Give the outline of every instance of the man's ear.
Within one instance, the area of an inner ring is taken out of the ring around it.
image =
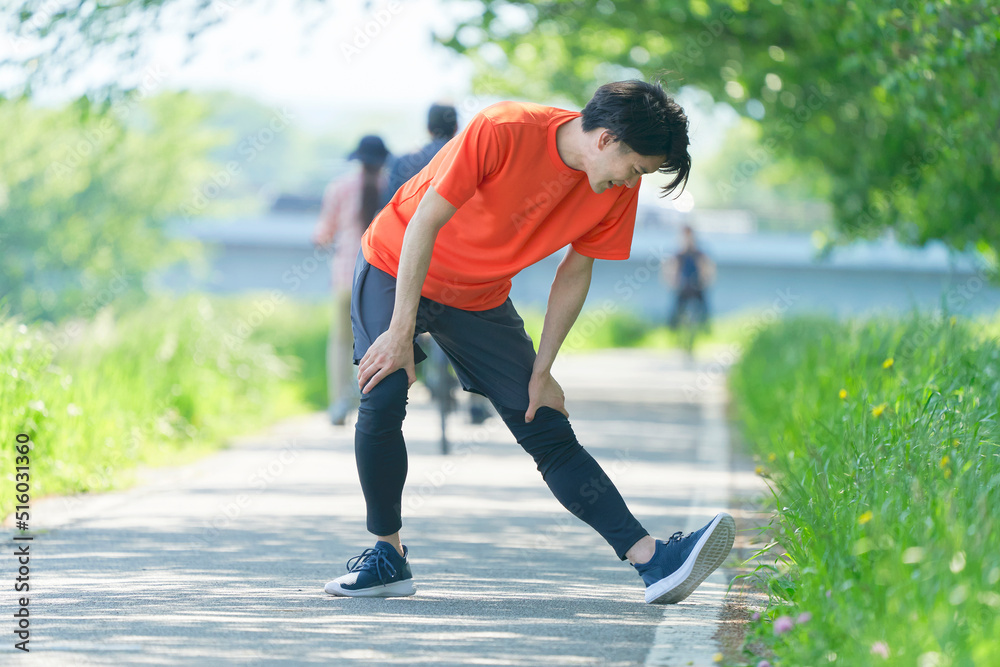
[[[598,149],[603,150],[612,145],[617,141],[615,139],[608,130],[603,130],[598,139]]]

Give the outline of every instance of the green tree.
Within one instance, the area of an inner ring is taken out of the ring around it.
[[[117,63],[119,68],[110,68],[107,80],[93,83],[88,93],[93,97],[106,98],[122,88],[131,89],[137,82],[123,84],[121,74],[135,74],[132,67],[141,57],[150,37],[163,24],[186,26],[189,38],[223,19],[241,0],[193,0],[181,3],[176,0],[117,0],[113,2],[95,2],[88,0],[39,1],[35,0],[8,0],[0,9],[0,29],[6,34],[6,57],[0,60],[0,67],[23,72],[22,78],[7,77],[8,94],[15,91],[30,97],[35,89],[61,85],[70,77],[96,60],[106,63]]]
[[[5,260],[0,265],[0,306],[29,318],[89,317],[102,306],[141,293],[145,274],[151,269],[178,258],[182,248],[164,242],[163,225],[189,197],[193,187],[207,177],[210,166],[204,156],[217,140],[199,126],[207,110],[193,95],[181,93],[145,98],[125,96],[110,104],[96,104],[84,98],[62,109],[41,109],[26,98],[0,101],[0,149],[0,242]]]
[[[263,195],[284,192],[319,194],[335,173],[344,167],[345,157],[354,147],[355,137],[346,132],[351,124],[345,120],[338,132],[320,135],[304,130],[291,112],[283,108],[273,108],[249,97],[232,92],[216,91],[199,95],[211,109],[204,126],[225,134],[227,140],[211,151],[210,157],[224,169],[228,165],[233,167],[232,183],[225,188],[227,199],[239,199],[244,211],[251,203],[261,207],[269,203]],[[228,212],[212,206],[212,216]]]
[[[696,168],[688,185],[698,205],[713,208],[730,208],[737,206],[754,212],[759,229],[811,231],[830,228],[829,206],[825,203],[829,196],[829,179],[820,164],[809,164],[765,150],[761,144],[761,125],[750,118],[742,118],[727,130],[719,150],[702,160],[695,160]]]
[[[709,0],[618,2],[607,0],[484,0],[484,12],[464,22],[444,43],[477,59],[480,84],[531,97],[563,94],[583,104],[597,85],[617,78],[653,76],[668,71],[670,84],[698,86],[760,124],[760,146],[767,153],[813,168],[820,164],[829,177],[829,196],[839,228],[846,237],[873,236],[892,226],[905,240],[920,243],[939,238],[957,247],[1000,248],[1000,222],[997,211],[1000,188],[1000,143],[991,139],[1000,118],[1000,71],[1000,7],[991,0],[852,0],[761,0]]]

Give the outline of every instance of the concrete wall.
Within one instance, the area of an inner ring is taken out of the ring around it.
[[[1000,290],[985,284],[969,258],[952,256],[942,247],[906,248],[891,242],[860,244],[839,251],[819,262],[808,236],[773,236],[761,234],[703,234],[700,243],[718,265],[718,276],[708,298],[715,315],[761,309],[780,302],[795,312],[823,312],[837,315],[938,308],[946,297],[953,312],[986,313],[1000,310]],[[199,269],[175,267],[163,273],[157,283],[176,292],[195,289],[219,293],[278,289],[292,298],[315,300],[326,298],[329,288],[328,252],[314,248],[309,241],[314,217],[289,215],[174,228],[174,236],[199,239],[205,244],[207,263]],[[659,275],[660,262],[676,250],[676,235],[672,229],[652,224],[638,229],[629,261],[597,261],[587,307],[627,310],[661,322],[666,316],[670,296]],[[562,251],[524,270],[514,281],[511,297],[519,308],[544,309],[549,287]]]

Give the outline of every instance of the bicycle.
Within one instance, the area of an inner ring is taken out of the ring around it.
[[[681,315],[677,324],[677,336],[681,347],[689,358],[693,358],[693,350],[698,332],[701,327],[700,318],[695,315],[691,307],[685,307],[682,311]]]
[[[422,334],[420,340],[423,348],[427,351],[428,357],[424,365],[423,382],[430,392],[432,400],[437,406],[440,419],[441,436],[440,438],[441,454],[448,455],[450,447],[447,435],[447,426],[448,416],[457,409],[457,398],[454,391],[458,388],[458,380],[454,375],[446,355],[429,334]]]
[[[679,344],[689,358],[693,358],[693,350],[698,333],[703,329],[707,329],[707,310],[704,300],[704,296],[699,292],[682,292],[675,305],[675,311],[671,316],[668,324],[675,333]]]

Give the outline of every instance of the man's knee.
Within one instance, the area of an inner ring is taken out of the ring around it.
[[[396,431],[400,428],[405,415],[405,408],[407,400],[408,378],[405,369],[400,369],[383,379],[367,393],[362,393],[361,397],[356,428],[363,432],[373,434]]]
[[[566,416],[559,412],[546,406],[539,408],[531,422],[524,422],[525,410],[513,410],[500,406],[496,406],[501,417],[524,450],[532,456],[542,474],[572,457],[581,447]]]

